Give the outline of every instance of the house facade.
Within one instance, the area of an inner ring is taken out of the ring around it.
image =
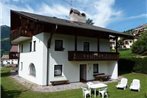
[[[79,22],[69,21],[71,20],[65,20],[54,17],[48,17],[34,14],[30,13],[15,11],[11,11],[11,42],[19,45],[20,56],[19,63],[19,76],[30,81],[39,85],[50,85],[54,81],[60,81],[67,80],[70,82],[74,82],[94,80],[94,74],[99,73],[105,73],[106,75],[110,75],[110,79],[118,79],[118,64],[117,62],[119,58],[119,54],[116,47],[116,52],[110,52],[110,42],[109,44],[110,35],[114,37],[112,38],[115,39],[117,44],[117,36],[128,37],[132,37],[132,36],[120,33],[115,31],[94,26]]]

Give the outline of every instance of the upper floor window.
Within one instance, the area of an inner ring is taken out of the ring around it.
[[[21,52],[23,52],[23,44],[21,44],[21,48],[20,46],[21,49]]]
[[[36,51],[36,41],[33,41],[34,45],[34,51]]]
[[[64,47],[63,49],[63,40],[55,40],[55,51],[63,51]]]
[[[99,65],[97,64],[93,64],[93,73],[99,73]]]
[[[62,65],[55,65],[54,68],[54,76],[62,76]]]
[[[30,42],[30,53],[32,50],[32,42]]]
[[[89,51],[89,42],[84,42],[84,48],[83,46],[84,51]]]

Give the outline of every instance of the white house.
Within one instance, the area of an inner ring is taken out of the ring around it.
[[[11,42],[19,45],[20,52],[19,67],[19,76],[30,81],[39,85],[50,85],[54,81],[62,81],[67,80],[71,83],[72,82],[86,81],[95,79],[94,74],[99,73],[104,73],[111,76],[111,79],[118,79],[118,64],[117,62],[119,58],[119,54],[116,48],[116,52],[110,52],[109,36],[112,35],[117,39],[118,36],[127,37],[132,37],[132,36],[124,34],[111,30],[99,27],[86,24],[86,23],[70,21],[71,20],[65,20],[53,17],[49,17],[25,12],[15,11],[11,11]]]

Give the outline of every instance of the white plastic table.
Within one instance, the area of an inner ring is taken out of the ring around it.
[[[107,85],[103,83],[99,83],[97,84],[91,84],[89,87],[92,89],[94,89],[94,97],[96,97],[96,89],[100,88],[104,88],[108,86]]]

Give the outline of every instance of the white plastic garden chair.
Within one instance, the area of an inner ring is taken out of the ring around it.
[[[127,84],[128,80],[127,78],[122,78],[120,82],[119,81],[118,85],[116,85],[117,88],[121,88],[125,90],[127,88]]]
[[[99,93],[102,97],[103,98],[106,96],[108,98],[108,95],[107,88],[103,88],[99,90]]]
[[[133,79],[132,84],[131,82],[130,89],[132,90],[136,90],[140,91],[140,80],[138,79]]]
[[[82,88],[83,96],[85,98],[87,98],[88,94],[90,97],[91,98],[91,89],[87,88],[81,87]]]
[[[90,85],[94,84],[91,82],[87,82],[88,89],[89,87],[90,89]]]

